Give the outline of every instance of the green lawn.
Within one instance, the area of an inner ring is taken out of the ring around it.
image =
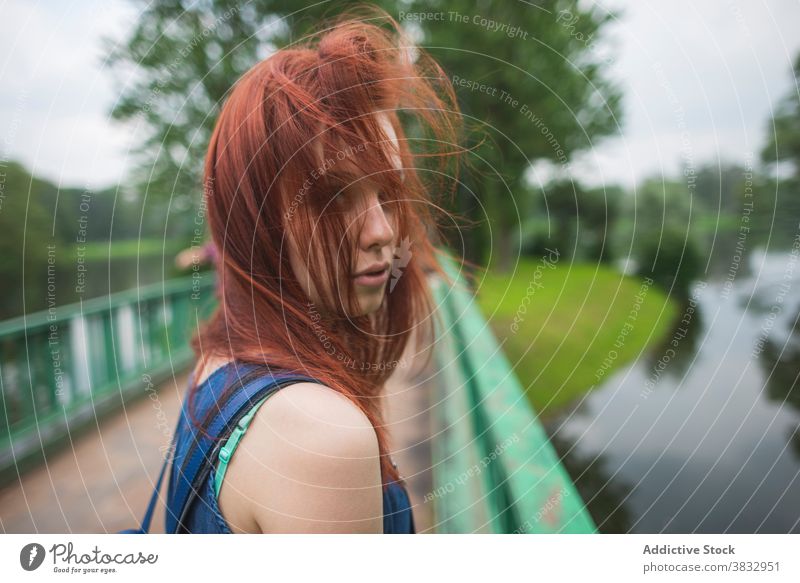
[[[83,257],[87,260],[97,260],[108,259],[109,255],[113,258],[123,258],[148,256],[164,254],[171,258],[184,246],[174,241],[165,241],[161,239],[134,239],[132,240],[118,240],[111,243],[110,250],[108,241],[93,241],[82,244],[83,250]],[[72,253],[75,258],[78,253],[78,245],[74,245]]]
[[[539,259],[521,261],[514,275],[488,272],[480,282],[477,299],[499,342],[505,341],[504,350],[537,412],[551,413],[600,384],[615,370],[637,358],[641,350],[663,342],[681,308],[655,285],[649,286],[639,279],[622,275],[613,269],[593,264],[569,264],[564,261],[544,265]],[[638,304],[639,308],[634,317],[631,312]],[[538,285],[528,285],[534,280]]]

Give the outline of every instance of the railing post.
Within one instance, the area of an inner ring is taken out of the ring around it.
[[[209,275],[198,281],[188,278],[163,282],[33,314],[0,323],[0,485],[16,478],[19,469],[43,458],[46,450],[67,442],[64,438],[72,431],[119,407],[124,400],[142,396],[140,377],[146,371],[154,384],[187,365],[193,357],[189,343],[198,306],[214,308],[215,277]]]

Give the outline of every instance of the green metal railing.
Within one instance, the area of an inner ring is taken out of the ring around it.
[[[115,409],[127,398],[145,393],[146,388],[187,365],[193,357],[188,343],[198,318],[207,317],[214,304],[214,273],[198,273],[199,277],[168,281],[78,303],[54,308],[0,323],[0,485],[16,478],[18,472],[41,460],[47,451],[73,432],[95,423],[97,417]]]
[[[188,343],[199,320],[208,316],[215,306],[213,273],[203,273],[199,279],[188,278],[160,283],[0,323],[0,486],[43,458],[46,451],[80,428],[96,424],[99,416],[117,409],[126,400],[143,395],[162,379],[182,371],[193,359]],[[528,402],[520,384],[453,263],[444,264],[456,284],[451,286],[438,279],[431,282],[442,327],[435,347],[437,366],[431,407],[434,419],[432,462],[434,487],[429,495],[434,504],[438,532],[595,532],[596,528]]]
[[[438,372],[432,383],[436,387],[431,406],[434,419],[432,458],[434,488],[429,495],[434,504],[437,532],[459,533],[594,533],[596,527],[573,483],[563,466],[528,401],[521,385],[477,305],[474,296],[458,275],[457,265],[448,261],[443,266],[454,282],[452,286],[437,278],[432,284],[443,330],[438,334],[435,350]]]

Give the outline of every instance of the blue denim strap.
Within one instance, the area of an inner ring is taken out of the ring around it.
[[[260,398],[284,385],[299,382],[319,382],[309,376],[287,373],[261,376],[235,390],[222,407],[218,407],[215,415],[210,424],[205,428],[208,434],[193,435],[196,442],[188,459],[182,464],[182,468],[174,467],[172,472],[177,472],[174,495],[168,497],[167,505],[166,528],[167,533],[175,533],[185,529],[184,519],[194,497],[198,495],[204,481],[208,476],[224,440],[242,418]]]

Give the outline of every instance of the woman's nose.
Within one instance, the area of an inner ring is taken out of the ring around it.
[[[392,243],[394,239],[394,231],[390,222],[385,208],[376,197],[372,197],[369,201],[365,212],[364,223],[361,231],[360,240],[360,244],[363,249],[367,250],[373,247],[381,248]]]

